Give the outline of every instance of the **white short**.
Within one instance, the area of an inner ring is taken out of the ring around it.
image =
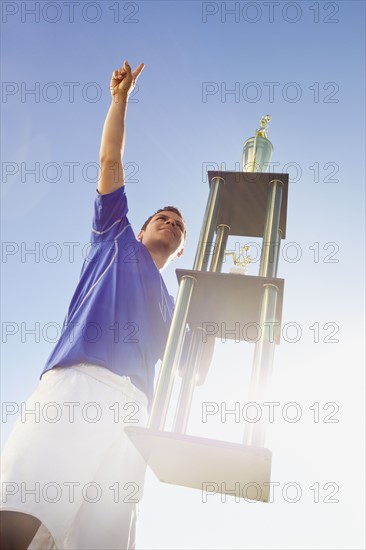
[[[129,549],[135,546],[134,533],[137,505],[142,496],[146,464],[123,431],[126,425],[147,425],[147,399],[144,393],[134,386],[128,377],[121,377],[102,367],[83,364],[72,367],[52,369],[43,376],[36,390],[21,409],[21,414],[4,449],[2,458],[1,509],[26,513],[37,517],[43,524],[29,548],[96,549]],[[39,542],[48,529],[51,535],[49,545]]]

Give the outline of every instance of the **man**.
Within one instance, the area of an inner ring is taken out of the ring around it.
[[[112,101],[104,124],[100,153],[101,170],[95,206],[90,252],[83,266],[80,279],[69,307],[61,336],[44,368],[39,386],[27,402],[27,409],[36,411],[26,422],[18,421],[5,448],[2,463],[2,549],[7,550],[24,548],[105,549],[135,548],[136,505],[141,497],[145,465],[124,432],[125,424],[146,424],[148,407],[153,395],[154,364],[162,355],[173,311],[173,302],[159,273],[171,260],[182,255],[186,232],[184,220],[176,207],[166,207],[151,216],[144,224],[136,239],[128,221],[122,162],[125,137],[125,120],[128,98],[144,66],[142,62],[133,72],[126,60],[122,68],[113,72],[110,86]]]

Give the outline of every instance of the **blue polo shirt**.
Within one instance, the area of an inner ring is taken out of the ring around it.
[[[146,247],[136,239],[127,217],[128,208],[124,186],[109,194],[103,195],[98,194],[95,200],[94,217],[89,251],[82,268],[80,279],[70,304],[60,337],[46,364],[42,374],[55,367],[67,367],[81,363],[89,363],[107,368],[121,376],[129,376],[132,382],[147,395],[150,405],[152,400],[155,365],[163,353],[173,313],[174,303],[167,290],[161,275]]]

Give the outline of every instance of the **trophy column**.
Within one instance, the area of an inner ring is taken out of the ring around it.
[[[165,422],[175,376],[181,353],[187,322],[187,317],[194,285],[196,281],[194,275],[186,274],[182,279],[179,289],[177,300],[160,371],[149,420],[148,427],[154,429],[164,429]],[[193,269],[198,270],[206,270],[210,253],[210,248],[213,237],[218,210],[220,202],[221,191],[224,181],[220,176],[216,176],[212,182],[209,196],[203,221]],[[198,355],[201,340],[196,330],[193,335],[189,356],[192,366],[195,362],[194,356]]]
[[[249,401],[258,401],[261,405],[266,400],[271,376],[275,346],[276,316],[277,296],[279,289],[274,283],[263,284],[263,293],[259,325],[261,337],[255,345],[250,387]],[[277,273],[279,252],[280,248],[281,232],[279,228],[281,208],[283,183],[278,180],[271,180],[269,186],[265,224],[259,272],[260,277],[276,277]],[[266,422],[262,418],[256,423],[246,423],[243,442],[249,445],[264,446]]]

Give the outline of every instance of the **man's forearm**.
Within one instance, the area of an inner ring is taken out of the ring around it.
[[[122,163],[122,159],[125,141],[125,124],[127,101],[114,97],[111,104],[105,120],[102,135],[100,151],[100,175],[98,187],[99,193],[104,194],[110,193],[124,185],[124,173]]]
[[[105,120],[102,135],[100,151],[100,162],[121,162],[125,140],[125,124],[127,100],[113,98]]]

